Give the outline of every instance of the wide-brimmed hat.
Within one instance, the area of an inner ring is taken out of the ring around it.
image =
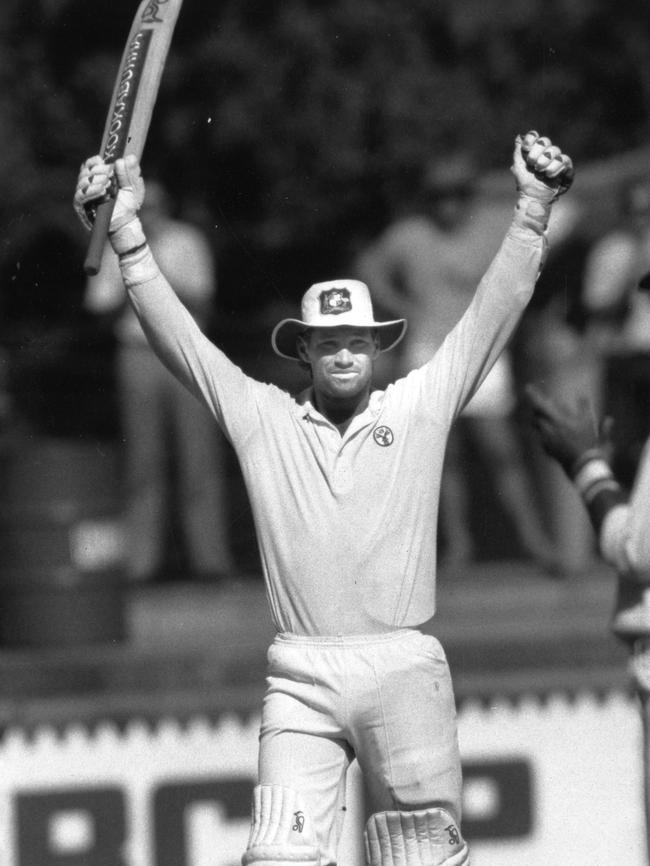
[[[390,350],[400,342],[406,332],[407,324],[405,319],[386,321],[375,321],[370,293],[367,285],[359,280],[349,279],[338,279],[314,284],[304,293],[301,304],[301,319],[287,318],[280,321],[273,330],[271,340],[274,351],[280,356],[293,360],[299,360],[296,344],[296,337],[308,328],[347,327],[377,329],[379,337],[379,347],[382,352]]]

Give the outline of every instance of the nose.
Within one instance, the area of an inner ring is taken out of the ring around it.
[[[345,367],[350,366],[353,362],[353,357],[351,352],[345,347],[340,349],[337,353],[335,357],[335,361],[337,366]]]

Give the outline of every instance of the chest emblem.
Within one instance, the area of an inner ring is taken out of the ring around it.
[[[378,445],[382,447],[387,447],[393,444],[394,438],[394,434],[390,427],[382,425],[375,428],[373,432],[373,438]]]

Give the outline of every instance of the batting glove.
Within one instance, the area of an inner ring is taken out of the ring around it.
[[[145,188],[138,159],[133,154],[110,164],[104,162],[100,156],[93,156],[84,162],[80,170],[73,202],[74,209],[83,225],[90,230],[94,221],[96,205],[110,196],[117,194],[109,228],[109,239],[113,248],[118,255],[124,255],[145,243],[145,237],[137,214],[144,200]]]
[[[548,222],[552,202],[569,189],[574,179],[573,161],[546,137],[533,130],[516,138],[511,169],[516,181],[518,196],[515,220],[521,224],[539,233],[545,232]]]

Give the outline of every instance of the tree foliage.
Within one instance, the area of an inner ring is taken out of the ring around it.
[[[385,190],[431,157],[462,147],[472,150],[486,169],[507,165],[515,132],[536,126],[550,133],[579,161],[608,155],[644,143],[647,137],[650,73],[646,60],[650,15],[644,5],[623,0],[356,0],[184,0],[144,160],[145,172],[161,174],[182,198],[202,206],[226,243],[246,255],[259,251],[316,250],[329,261],[344,254],[348,237],[382,221]],[[69,200],[80,160],[97,149],[116,68],[136,0],[4,0],[0,14],[0,121],[2,205],[5,250],[34,218],[71,226]]]

